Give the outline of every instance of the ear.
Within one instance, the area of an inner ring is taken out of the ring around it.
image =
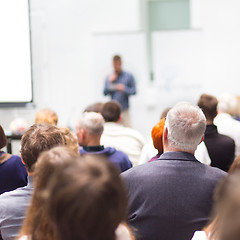
[[[119,118],[117,122],[117,123],[121,123],[122,121],[122,114],[120,114]]]
[[[163,135],[163,139],[166,140],[168,135],[168,130],[166,126],[164,126]]]

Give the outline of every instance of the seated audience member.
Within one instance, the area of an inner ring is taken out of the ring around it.
[[[57,126],[58,120],[58,116],[53,110],[49,109],[42,109],[38,111],[35,117],[35,123],[38,124],[43,123],[47,123]]]
[[[71,161],[76,158],[76,153],[71,149],[67,147],[59,146],[61,147],[55,147],[50,150],[45,152],[41,154],[37,161],[35,165],[35,169],[33,174],[34,178],[34,190],[31,202],[27,212],[26,218],[24,221],[22,229],[21,228],[20,236],[27,236],[31,239],[36,240],[52,240],[56,239],[51,222],[50,222],[45,210],[42,206],[44,202],[43,196],[42,195],[44,190],[46,190],[48,184],[50,179],[56,170],[64,165],[64,163]]]
[[[117,168],[105,158],[103,159],[98,155],[81,156],[78,160],[71,163],[64,163],[64,167],[56,169],[49,182],[44,207],[49,218],[52,222],[56,231],[56,240],[64,240],[68,239],[81,240],[128,240],[133,239],[129,230],[121,223],[126,221],[127,207],[127,196],[124,184],[119,175]]]
[[[214,167],[217,167],[227,172],[234,159],[235,149],[235,144],[233,139],[227,136],[218,133],[217,127],[212,123],[217,114],[217,106],[218,102],[215,97],[207,94],[202,94],[198,102],[198,105],[202,110],[205,115],[207,124],[206,128],[204,141],[199,145],[200,149],[206,146],[208,154],[211,160],[210,165]],[[199,155],[198,161],[199,159],[202,163],[202,159],[200,158],[202,150],[198,149],[201,152],[196,153],[196,159]],[[200,146],[202,144],[204,146]]]
[[[15,239],[25,217],[25,212],[29,204],[33,190],[33,179],[34,165],[36,162],[40,153],[58,145],[63,145],[65,141],[64,137],[61,131],[55,126],[45,123],[43,124],[35,124],[28,129],[24,134],[21,140],[21,156],[23,161],[26,166],[28,174],[28,183],[26,187],[19,188],[15,190],[0,195],[0,238],[4,239],[11,240]]]
[[[203,231],[196,231],[192,239],[193,240],[236,240],[240,239],[240,216],[239,218],[240,212],[240,184],[239,186],[240,178],[240,174],[239,170],[230,175],[221,182],[216,190],[215,195],[215,208],[216,216],[213,222]]]
[[[236,156],[240,155],[240,122],[234,119],[231,115],[232,112],[235,107],[238,103],[236,97],[229,95],[224,95],[218,99],[218,104],[217,108],[218,110],[218,114],[214,120],[214,124],[217,126],[218,130],[219,133],[222,134],[226,135],[232,138],[235,142],[235,156]]]
[[[91,105],[90,105],[83,111],[86,112],[92,112],[101,113],[102,108],[104,104],[105,103],[100,102],[96,102],[98,103],[95,103]]]
[[[3,192],[11,191],[19,187],[22,187],[27,185],[27,172],[26,168],[23,164],[20,157],[18,156],[9,154],[3,151],[0,151],[0,194],[5,193]],[[0,149],[1,149],[7,146],[7,139],[3,129],[1,125],[0,126]]]
[[[127,155],[123,152],[119,151],[114,148],[110,147],[106,147],[106,148],[102,145],[100,145],[100,141],[104,127],[104,120],[101,114],[93,112],[87,112],[83,113],[76,126],[76,133],[78,140],[78,144],[83,147],[79,149],[81,155],[88,154],[100,154],[104,155],[109,158],[110,161],[116,164],[120,171],[122,172],[132,167],[132,165]]]
[[[198,144],[203,140],[206,126],[206,120],[204,115],[199,107],[186,103],[179,103],[168,112],[163,133],[163,143],[164,153],[155,161],[135,167],[121,174],[127,185],[129,193],[129,214],[128,219],[130,226],[137,230],[137,239],[142,240],[164,239],[171,240],[187,240],[191,239],[195,231],[203,228],[208,221],[212,207],[212,197],[214,189],[220,179],[226,175],[225,171],[202,164],[193,156]]]
[[[165,122],[165,119],[161,119],[153,128],[151,133],[154,147],[158,150],[158,152],[156,156],[155,156],[151,159],[148,161],[151,162],[157,160],[163,152],[163,144],[162,139]]]
[[[101,143],[107,146],[113,147],[126,153],[129,157],[131,162],[132,162],[133,166],[137,166],[141,153],[142,149],[145,143],[144,137],[136,130],[131,128],[125,127],[120,124],[121,120],[121,106],[118,102],[114,101],[109,101],[103,105],[101,113],[105,121],[104,129],[101,140]]]
[[[153,161],[158,158],[159,155],[160,157],[160,153],[163,153],[162,138],[163,128],[164,130],[165,119],[168,112],[171,108],[169,107],[165,109],[164,110],[161,114],[159,123],[156,124],[153,128],[151,134],[151,140],[149,141],[143,146],[142,151],[139,162],[139,165],[151,161]],[[157,142],[160,141],[159,143]]]
[[[77,139],[69,129],[65,127],[60,127],[59,129],[61,130],[64,136],[65,140],[65,145],[71,149],[77,154],[75,155],[79,155],[78,143]]]

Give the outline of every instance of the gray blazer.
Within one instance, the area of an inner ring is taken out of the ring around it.
[[[192,238],[194,231],[202,229],[208,221],[211,213],[213,202],[213,193],[216,186],[220,179],[227,174],[219,169],[207,166],[199,162],[192,154],[184,152],[168,152],[161,155],[157,161],[135,167],[121,174],[127,185],[129,193],[129,223],[136,231],[136,237],[140,240],[187,240]]]

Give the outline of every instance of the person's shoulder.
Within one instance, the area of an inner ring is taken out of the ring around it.
[[[208,166],[204,164],[202,164],[202,168],[206,168],[204,169],[205,171],[205,176],[203,176],[207,179],[210,179],[218,181],[220,179],[228,175],[227,174],[225,171],[224,171],[216,167]]]
[[[160,161],[156,160],[158,161],[143,163],[145,164],[138,165],[128,170],[121,174],[124,179],[131,179],[136,178],[141,179],[141,178],[143,179],[147,177],[147,178],[151,178],[153,175],[151,174],[157,175],[153,173],[161,174],[159,172],[158,164],[159,166],[160,162]]]

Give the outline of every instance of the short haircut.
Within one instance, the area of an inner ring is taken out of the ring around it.
[[[50,149],[58,145],[63,145],[65,144],[65,140],[63,135],[61,131],[55,126],[47,123],[44,123],[40,124],[35,124],[30,127],[24,134],[21,140],[21,152],[22,158],[27,168],[28,172],[33,172],[34,168],[34,164],[36,163],[37,159],[42,152]]]
[[[76,128],[77,127],[80,131],[80,129],[84,129],[87,132],[94,135],[101,135],[103,131],[104,127],[104,120],[101,114],[93,112],[86,112],[82,114],[82,115],[78,121]]]
[[[103,105],[101,113],[106,123],[107,122],[117,122],[119,120],[121,113],[121,105],[116,101],[112,100],[107,102]]]
[[[47,199],[46,200],[46,210],[50,218],[55,226],[57,239],[62,240],[70,239],[107,240],[115,239],[115,230],[120,223],[126,219],[127,205],[127,196],[124,184],[117,169],[113,164],[103,157],[91,155],[86,155],[81,157],[73,163],[66,163],[64,168],[57,170],[49,183]]]
[[[86,108],[84,111],[85,112],[92,112],[101,113],[102,107],[104,103],[100,102],[96,102],[98,103],[95,103],[91,105],[90,105],[87,107]]]
[[[113,57],[113,61],[121,61],[122,60],[120,56],[118,55],[116,55]]]
[[[56,113],[56,112],[52,111],[54,110],[48,109],[42,109],[38,111],[35,117],[35,123],[39,124],[40,123],[47,123],[55,125],[57,125],[58,121],[58,117]]]
[[[206,119],[201,109],[197,106],[193,105],[189,103],[179,103],[172,108],[168,113],[166,118],[165,125],[168,131],[168,144],[172,147],[178,149],[182,151],[189,152],[195,151],[203,136],[206,128]]]
[[[211,95],[206,94],[202,94],[199,99],[198,101],[198,105],[202,110],[206,117],[206,119],[213,121],[217,114],[217,106],[218,102],[217,98]]]
[[[0,126],[0,149],[1,149],[7,145],[7,138],[1,125]]]

